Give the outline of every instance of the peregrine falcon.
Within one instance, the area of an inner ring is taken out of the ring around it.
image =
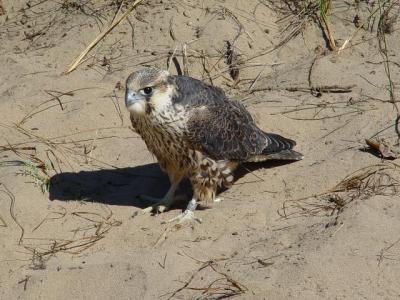
[[[133,73],[127,78],[126,87],[125,101],[134,130],[140,135],[145,142],[149,151],[156,156],[162,170],[168,174],[171,183],[171,187],[163,198],[157,201],[149,196],[144,198],[157,202],[141,212],[163,212],[173,204],[176,190],[181,180],[185,177],[189,179],[193,189],[193,197],[189,202],[185,211],[171,221],[181,222],[187,219],[194,219],[194,212],[198,201],[215,201],[217,188],[222,186],[229,187],[234,180],[233,172],[241,162],[258,162],[272,159],[287,160],[302,160],[303,155],[291,149],[296,145],[295,141],[283,137],[277,134],[267,133],[258,128],[250,114],[240,102],[229,100],[222,90],[190,77],[170,75],[168,71],[151,68],[147,68]]]

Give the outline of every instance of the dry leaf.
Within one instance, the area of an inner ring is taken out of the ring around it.
[[[365,140],[367,144],[368,145],[372,148],[376,150],[381,154],[383,158],[388,159],[396,159],[398,158],[400,154],[400,150],[399,149],[395,149],[386,141],[382,138],[379,138],[375,139],[367,139]]]

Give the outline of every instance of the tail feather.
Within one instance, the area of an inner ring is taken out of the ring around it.
[[[265,133],[267,145],[264,149],[261,154],[254,156],[247,160],[249,162],[257,162],[269,160],[283,160],[294,161],[301,160],[304,155],[291,149],[296,145],[296,142],[290,139],[288,139],[277,134]]]
[[[283,150],[279,152],[268,154],[266,154],[256,155],[248,159],[247,162],[260,162],[270,160],[280,160],[293,161],[297,161],[303,159],[304,155],[300,153],[290,149],[286,150]]]
[[[262,153],[263,154],[270,154],[279,152],[285,150],[289,150],[293,148],[296,144],[296,142],[290,139],[288,139],[277,134],[265,133],[265,134],[267,141],[267,145],[264,149]]]

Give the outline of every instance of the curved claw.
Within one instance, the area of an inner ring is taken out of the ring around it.
[[[133,218],[139,215],[142,215],[154,212],[157,213],[162,213],[166,211],[170,208],[172,204],[178,201],[180,201],[187,198],[183,195],[176,195],[178,196],[172,198],[167,196],[161,199],[145,195],[141,195],[138,197],[142,200],[146,201],[155,202],[155,204],[133,213],[132,218]]]
[[[194,216],[194,212],[197,206],[197,202],[195,198],[194,198],[188,203],[187,207],[184,212],[180,214],[174,218],[167,221],[163,221],[162,224],[170,223],[173,222],[177,222],[177,224],[180,224],[188,220],[194,220],[200,223],[202,223],[202,221],[201,219]]]
[[[155,204],[151,206],[145,208],[141,210],[137,211],[133,213],[132,217],[135,217],[139,215],[142,215],[154,212],[157,213],[161,213],[169,209],[169,205],[162,200]]]
[[[181,224],[186,221],[190,221],[194,220],[198,222],[198,223],[202,223],[202,219],[194,216],[194,212],[191,210],[186,209],[186,210],[177,216],[169,220],[161,222],[161,224],[165,224],[175,222],[177,222],[177,224]]]

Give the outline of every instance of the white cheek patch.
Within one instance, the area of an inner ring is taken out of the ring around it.
[[[173,90],[172,87],[168,87],[166,92],[160,92],[158,91],[153,94],[151,98],[152,107],[153,107],[155,111],[159,112],[163,111],[168,107],[172,105],[172,94]]]
[[[136,101],[127,108],[131,113],[142,115],[145,114],[146,108],[146,102],[143,100],[138,100],[140,101]]]

